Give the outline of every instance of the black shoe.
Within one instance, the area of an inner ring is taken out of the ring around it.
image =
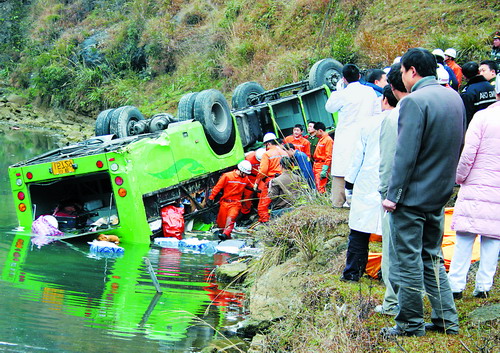
[[[414,331],[405,331],[401,329],[396,325],[397,326],[390,327],[386,327],[381,330],[380,333],[384,338],[388,338],[396,336],[414,336],[418,337],[426,335],[424,330]]]
[[[489,292],[487,291],[474,291],[473,296],[477,298],[488,298],[489,296]]]
[[[359,282],[359,278],[358,278],[351,276],[347,276],[341,275],[340,280],[344,282]]]
[[[222,241],[224,241],[228,239],[226,235],[222,233],[220,233],[219,235],[218,233],[218,238]]]
[[[452,295],[453,293],[453,298],[457,300],[460,299],[462,299],[463,295],[463,293],[461,292],[453,292]]]
[[[444,327],[438,326],[433,323],[425,323],[424,328],[425,326],[425,331],[430,332],[435,332],[444,333],[448,335],[457,335],[458,333],[458,331],[457,330],[449,329],[444,330],[446,329]]]

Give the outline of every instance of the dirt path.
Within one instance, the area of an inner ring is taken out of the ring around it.
[[[74,112],[68,111],[44,109],[32,106],[27,102],[25,98],[12,94],[0,97],[0,122],[12,129],[37,129],[46,130],[61,136],[60,140],[62,144],[69,144],[87,139],[94,135],[94,131],[95,117],[89,117],[75,114]]]

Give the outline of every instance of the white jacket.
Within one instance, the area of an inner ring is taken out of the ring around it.
[[[331,113],[338,112],[338,121],[335,132],[335,141],[332,154],[332,167],[331,171],[333,176],[344,177],[350,164],[355,145],[364,122],[377,112],[380,112],[380,102],[377,98],[375,91],[370,87],[363,85],[358,82],[352,82],[344,90],[332,92],[325,106],[326,110]]]
[[[361,130],[360,134],[353,157],[351,165],[345,176],[345,180],[354,184],[352,199],[350,208],[349,223],[349,228],[362,232],[369,233],[382,234],[381,223],[381,199],[378,191],[379,183],[380,148],[379,146],[381,123],[390,111],[384,111],[383,113],[372,117]]]

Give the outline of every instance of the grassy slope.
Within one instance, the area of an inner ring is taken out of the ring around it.
[[[402,337],[386,340],[379,335],[381,328],[395,325],[393,318],[372,312],[375,305],[382,303],[385,287],[377,280],[365,277],[358,283],[345,283],[339,279],[345,260],[345,246],[348,229],[347,225],[348,211],[344,209],[331,209],[328,200],[320,197],[304,208],[300,208],[273,221],[273,225],[262,230],[260,234],[267,244],[263,258],[255,263],[251,271],[250,282],[255,281],[267,271],[272,271],[275,265],[285,262],[294,268],[293,275],[301,277],[302,287],[296,294],[303,306],[291,308],[284,318],[275,323],[265,337],[265,352],[419,352],[423,353],[432,352],[497,352],[500,347],[500,329],[498,320],[480,324],[473,321],[470,315],[475,309],[500,304],[500,293],[495,286],[487,299],[477,299],[472,296],[474,278],[477,267],[473,265],[469,275],[470,282],[464,293],[464,298],[456,301],[460,324],[460,335],[448,336],[437,333],[429,333],[424,337]],[[430,323],[430,304],[426,298],[424,308],[426,321]],[[373,252],[380,251],[380,243],[370,243]],[[500,273],[496,274],[495,282],[500,281]]]
[[[46,104],[59,105],[92,115],[103,109],[128,104],[136,105],[147,117],[164,110],[174,113],[179,98],[187,92],[213,88],[223,91],[229,99],[234,87],[245,81],[258,81],[267,89],[305,78],[313,62],[325,57],[333,57],[342,62],[356,62],[365,68],[385,66],[408,48],[417,45],[429,48],[455,46],[468,58],[481,59],[486,58],[490,35],[496,28],[495,11],[500,10],[500,4],[495,1],[453,0],[430,1],[362,0],[256,0],[252,2],[241,0],[173,0],[169,1],[147,0],[128,0],[112,2],[93,2],[97,7],[90,11],[85,5],[89,1],[81,0],[67,5],[61,0],[34,0],[28,20],[29,40],[26,48],[9,71],[12,84]],[[106,32],[106,38],[97,48],[106,55],[106,65],[98,68],[84,67],[75,58],[79,43],[93,34]],[[130,67],[132,48],[143,47],[148,59],[148,68],[135,73]]]

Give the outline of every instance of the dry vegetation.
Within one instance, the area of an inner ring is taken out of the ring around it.
[[[379,334],[381,328],[394,325],[393,318],[375,313],[373,308],[382,302],[385,288],[379,281],[365,276],[359,283],[348,283],[338,280],[344,265],[347,236],[349,231],[347,224],[348,211],[344,209],[331,209],[326,198],[319,197],[314,204],[300,207],[273,221],[271,225],[261,230],[260,235],[265,241],[267,246],[262,259],[255,262],[251,268],[248,282],[252,283],[279,264],[292,262],[300,264],[294,273],[301,278],[301,285],[296,295],[301,303],[300,308],[293,307],[285,316],[275,322],[268,331],[263,332],[263,352],[458,352],[497,352],[500,348],[500,328],[498,319],[484,323],[476,323],[469,314],[479,307],[489,308],[500,303],[500,292],[494,287],[488,299],[477,299],[472,296],[473,282],[477,265],[472,267],[469,277],[471,282],[464,293],[464,298],[456,301],[460,322],[461,332],[456,336],[448,336],[436,333],[429,333],[424,337],[400,337],[388,340],[382,338]],[[427,299],[425,305],[426,320],[430,322],[430,305]],[[496,282],[500,281],[500,274],[496,275]],[[372,243],[376,248],[381,245]]]
[[[234,87],[245,81],[256,81],[269,88],[304,79],[313,63],[324,57],[332,57],[342,62],[354,62],[365,68],[385,66],[408,48],[417,45],[429,48],[452,46],[459,50],[459,61],[485,59],[490,44],[489,37],[498,24],[495,14],[500,8],[497,1],[453,0],[428,1],[364,0],[258,0],[251,2],[240,0],[173,0],[169,1],[145,0],[101,1],[81,0],[70,2],[59,0],[37,0],[31,2],[14,18],[22,20],[18,27],[23,39],[2,47],[11,60],[5,61],[0,76],[6,79],[22,94],[47,106],[57,106],[93,115],[106,108],[129,104],[135,105],[147,116],[163,111],[174,113],[180,97],[187,92],[213,88],[223,91],[229,99]],[[93,65],[81,60],[82,42],[95,38],[97,43],[88,50],[103,57]]]

